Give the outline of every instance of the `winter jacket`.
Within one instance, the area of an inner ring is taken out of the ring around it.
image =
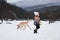
[[[34,20],[34,25],[38,24],[39,26],[40,18],[39,17],[35,17]]]

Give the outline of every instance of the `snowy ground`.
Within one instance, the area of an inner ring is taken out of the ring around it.
[[[33,20],[31,20],[29,21],[29,25],[32,29],[31,31],[27,26],[26,30],[20,29],[15,28],[18,27],[16,25],[21,21],[11,21],[12,24],[6,24],[5,20],[3,24],[0,24],[0,40],[60,40],[60,22],[58,21],[57,21],[54,23],[49,24],[48,21],[41,21],[41,28],[39,29],[37,34],[34,34],[33,31],[35,27],[33,23]]]

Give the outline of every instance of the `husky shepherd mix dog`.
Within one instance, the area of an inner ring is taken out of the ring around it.
[[[27,26],[30,30],[31,29],[28,24],[28,21],[24,21],[20,22],[17,26],[17,29],[21,28],[22,30],[22,28],[26,29]]]

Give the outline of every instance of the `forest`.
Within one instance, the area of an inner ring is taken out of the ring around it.
[[[27,19],[33,19],[34,17],[34,11],[38,11],[40,14],[41,21],[42,20],[52,20],[56,21],[56,20],[60,21],[60,5],[56,6],[42,7],[44,8],[36,9],[28,11],[22,8],[15,5],[12,5],[8,3],[4,0],[0,0],[0,20],[8,20],[9,19],[13,20],[16,19],[14,20]],[[28,7],[28,9],[29,9],[29,8]]]

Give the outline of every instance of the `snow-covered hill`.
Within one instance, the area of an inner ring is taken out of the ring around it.
[[[57,21],[54,23],[49,24],[48,21],[41,21],[41,25],[40,29],[39,29],[37,34],[34,34],[33,31],[35,27],[33,23],[35,21],[31,20],[29,22],[29,26],[30,26],[32,30],[31,30],[27,27],[25,30],[21,29],[17,29],[17,24],[21,21],[18,21],[14,20],[16,21],[11,21],[12,24],[6,24],[6,22],[5,20],[3,24],[0,24],[0,40],[60,40],[60,21]]]
[[[11,3],[9,4],[15,5],[19,7],[25,8],[35,6],[39,5],[42,6],[43,4],[43,7],[46,6],[58,5],[60,5],[60,0],[52,0],[54,1],[48,0],[43,1],[45,0],[28,0],[30,1],[26,0],[24,1],[20,1]]]

